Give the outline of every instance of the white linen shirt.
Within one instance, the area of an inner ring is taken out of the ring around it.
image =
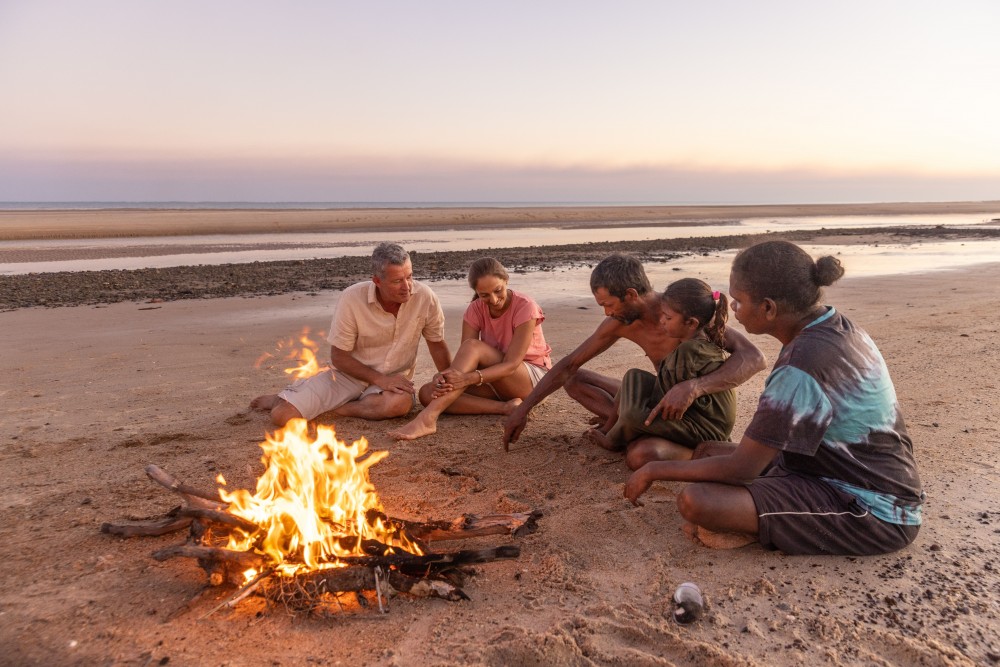
[[[334,312],[327,341],[333,346],[352,354],[356,360],[385,375],[401,374],[412,380],[416,364],[419,339],[421,335],[429,342],[442,342],[444,334],[444,314],[437,296],[427,285],[414,281],[411,298],[401,305],[397,315],[386,312],[376,298],[377,288],[372,280],[351,285],[344,290]]]

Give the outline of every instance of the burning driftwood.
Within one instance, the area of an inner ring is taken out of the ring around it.
[[[391,518],[384,513],[368,477],[368,469],[387,455],[383,452],[367,453],[363,438],[349,446],[336,439],[332,429],[317,425],[315,438],[309,437],[304,420],[295,420],[262,444],[266,469],[253,496],[243,489],[231,494],[220,488],[215,494],[183,484],[154,464],[145,468],[149,478],[181,496],[185,503],[156,518],[102,524],[101,532],[125,537],[155,535],[189,529],[187,542],[158,550],[153,555],[158,561],[178,557],[197,559],[213,586],[230,585],[242,587],[225,604],[232,606],[252,593],[296,611],[315,610],[339,602],[340,593],[355,593],[363,604],[362,591],[375,591],[380,610],[392,592],[454,600],[469,599],[460,587],[472,564],[519,557],[519,548],[513,545],[433,554],[427,545],[431,542],[504,534],[517,536],[534,530],[539,513],[476,516],[467,514],[450,521],[417,522]]]

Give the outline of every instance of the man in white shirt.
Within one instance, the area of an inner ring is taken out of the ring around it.
[[[451,355],[443,336],[444,316],[438,298],[429,287],[413,280],[411,258],[399,244],[381,243],[373,250],[373,280],[355,284],[343,291],[332,319],[328,341],[331,345],[332,368],[293,384],[279,393],[260,396],[251,401],[251,408],[270,412],[272,422],[280,428],[293,418],[311,419],[330,410],[336,415],[377,420],[407,415],[414,405],[415,389],[412,380],[415,368],[419,338],[424,337],[438,372],[450,367]]]

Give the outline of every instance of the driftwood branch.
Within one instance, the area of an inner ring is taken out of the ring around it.
[[[322,595],[377,590],[376,568],[357,565],[351,565],[347,567],[334,568],[299,574],[292,578],[284,577],[272,577],[261,587],[266,598],[286,601],[298,594],[305,599],[318,600]],[[391,570],[387,574],[388,586],[393,590],[419,597],[435,597],[453,601],[470,599],[460,588],[444,580],[413,577]]]
[[[178,506],[174,508],[166,514],[160,517],[150,519],[113,522],[104,522],[99,529],[103,533],[124,537],[145,536],[157,536],[181,530],[187,528],[192,522],[192,517],[180,515],[182,507]]]
[[[156,551],[152,554],[153,558],[159,561],[163,561],[177,557],[185,557],[217,563],[233,564],[245,569],[254,568],[259,568],[267,563],[267,556],[247,551],[237,551],[214,547],[182,544],[164,548]]]
[[[220,509],[224,507],[220,500],[218,495],[192,487],[178,480],[158,466],[151,464],[145,468],[146,475],[155,482],[168,489],[177,493],[186,499],[191,506],[207,509]]]
[[[490,535],[505,535],[518,536],[532,532],[537,529],[537,519],[541,517],[541,512],[536,511],[529,513],[520,513],[496,515],[463,515],[451,521],[438,521],[418,522],[389,518],[389,521],[403,529],[406,533],[417,540],[428,541],[440,541],[464,539]]]
[[[183,516],[196,518],[232,527],[238,528],[249,534],[253,534],[260,530],[260,526],[253,522],[238,516],[229,513],[223,510],[210,509],[197,507],[187,507],[179,510],[179,514]]]
[[[208,575],[211,586],[220,586],[226,584],[240,586],[245,583],[244,572],[249,569],[261,570],[269,562],[266,556],[252,552],[242,552],[213,547],[185,544],[160,549],[152,554],[154,559],[162,561],[177,557],[195,558]]]

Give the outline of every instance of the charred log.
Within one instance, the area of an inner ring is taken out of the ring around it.
[[[150,519],[114,522],[106,522],[101,525],[100,532],[123,537],[146,536],[157,536],[185,529],[192,523],[192,517],[181,515],[182,508],[179,506],[174,508],[164,515]]]
[[[145,472],[150,479],[164,487],[179,494],[186,499],[191,506],[209,509],[219,509],[223,506],[217,493],[213,494],[190,486],[178,480],[158,466],[151,464],[146,467]]]

